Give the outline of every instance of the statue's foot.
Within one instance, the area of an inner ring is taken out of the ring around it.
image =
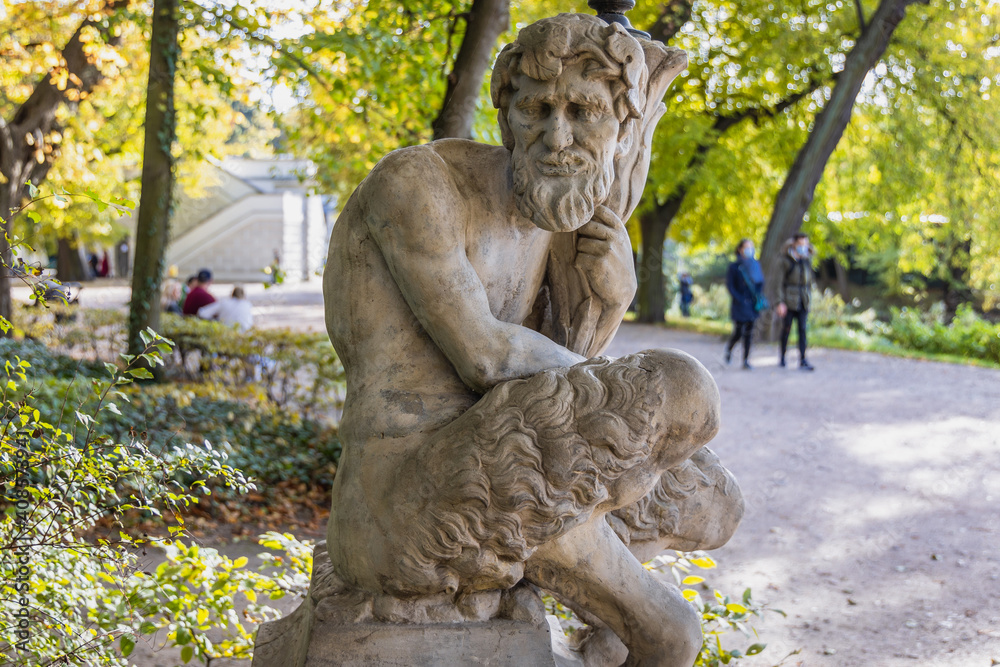
[[[575,648],[581,657],[585,667],[617,667],[623,664],[628,656],[628,650],[614,632],[604,624],[589,625],[574,633]]]

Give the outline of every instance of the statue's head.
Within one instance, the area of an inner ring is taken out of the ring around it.
[[[628,150],[637,119],[641,118],[647,72],[642,46],[621,27],[587,15],[563,14],[531,24],[520,32],[515,42],[504,48],[495,64],[491,84],[492,102],[499,111],[499,122],[504,145],[512,151],[514,191],[521,213],[548,231],[571,231],[590,221],[595,207],[606,200],[614,181],[614,156]]]

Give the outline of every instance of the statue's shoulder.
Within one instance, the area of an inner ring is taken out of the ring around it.
[[[465,191],[468,181],[481,182],[496,179],[509,161],[509,152],[501,146],[493,146],[462,139],[443,139],[426,144],[401,148],[391,152],[381,159],[367,179],[376,190],[415,193],[437,193],[450,189],[458,193]]]

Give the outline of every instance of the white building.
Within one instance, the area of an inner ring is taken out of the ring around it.
[[[321,196],[308,193],[316,168],[312,161],[286,158],[263,159],[227,158],[210,163],[216,174],[216,184],[208,187],[202,196],[195,198],[183,193],[178,197],[171,223],[171,238],[167,251],[166,266],[176,265],[182,280],[204,268],[210,269],[218,282],[256,282],[268,279],[263,269],[273,264],[277,256],[288,281],[309,280],[321,267],[326,255],[329,232]]]

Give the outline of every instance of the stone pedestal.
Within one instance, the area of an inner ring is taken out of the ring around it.
[[[316,546],[310,592],[299,608],[287,617],[262,625],[258,633],[252,667],[322,667],[347,666],[422,667],[462,665],[481,665],[493,667],[553,667],[557,662],[553,655],[553,636],[541,601],[532,586],[520,585],[509,591],[478,592],[456,601],[447,596],[408,601],[350,589],[335,576],[327,554],[325,542]],[[560,652],[562,638],[559,632],[556,651]]]

